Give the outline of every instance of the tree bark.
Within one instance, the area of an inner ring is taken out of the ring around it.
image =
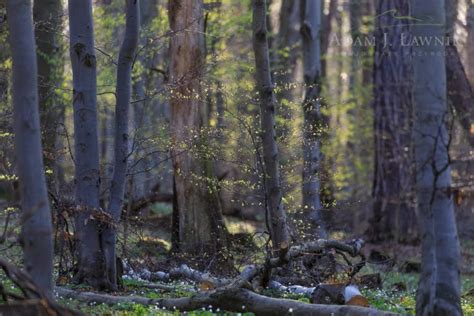
[[[321,28],[321,1],[317,0],[302,0],[301,5],[301,31],[303,47],[304,78],[305,84],[305,95],[303,103],[304,122],[303,139],[303,211],[308,212],[311,223],[315,228],[315,233],[320,237],[326,237],[326,233],[321,214],[320,183],[319,175],[321,158],[320,139],[322,132],[323,124],[321,114],[321,40],[320,36]]]
[[[417,315],[462,315],[460,303],[459,246],[455,219],[451,185],[450,164],[448,151],[450,139],[446,126],[448,114],[446,98],[447,99],[445,57],[445,45],[431,45],[414,45],[414,100],[415,108],[414,137],[418,207],[421,219],[422,253],[422,267],[417,296]],[[426,20],[431,22],[412,25],[412,33],[415,38],[422,36],[434,38],[445,38],[445,13],[444,0],[429,1],[414,1],[412,15],[417,19]]]
[[[213,182],[214,178],[211,161],[204,154],[199,152],[203,147],[205,140],[202,134],[202,129],[206,117],[201,86],[201,81],[205,64],[203,40],[203,24],[202,1],[182,0],[169,0],[169,16],[170,26],[173,33],[170,45],[170,80],[172,89],[170,102],[171,108],[171,124],[172,156],[174,175],[175,213],[174,217],[179,237],[174,242],[175,249],[197,253],[205,249],[215,253],[223,244],[225,239],[225,227]]]
[[[104,255],[101,246],[100,234],[101,224],[95,215],[100,212],[99,197],[100,178],[99,173],[99,153],[97,123],[96,84],[96,60],[94,48],[94,43],[92,9],[92,0],[69,0],[70,55],[71,59],[73,76],[73,95],[75,156],[75,202],[77,206],[76,225],[78,245],[78,271],[75,277],[76,282],[84,283],[96,288],[109,288],[110,284],[107,280],[105,273]]]
[[[472,147],[474,147],[474,131],[472,131],[474,124],[474,92],[465,71],[456,46],[446,46],[446,73],[447,79],[448,97],[462,126]]]
[[[395,10],[403,16],[410,16],[410,1],[381,0],[377,4],[377,17],[375,29],[375,35],[374,92],[374,126],[375,160],[373,190],[373,213],[368,231],[369,238],[374,241],[395,241],[405,243],[417,242],[418,236],[415,196],[415,175],[413,165],[413,149],[411,137],[413,120],[413,101],[412,97],[413,75],[413,70],[411,62],[412,49],[411,45],[402,45],[401,36],[409,36],[410,28],[406,20],[394,18],[392,15],[383,13]]]
[[[277,104],[273,89],[273,84],[271,80],[271,75],[269,57],[269,52],[267,38],[266,15],[266,0],[253,0],[253,47],[255,56],[256,74],[255,72],[258,96],[260,107],[260,115],[263,151],[264,168],[265,204],[270,223],[269,227],[273,250],[278,251],[286,252],[289,246],[289,236],[285,210],[282,201],[282,192],[280,183],[279,156],[276,140],[275,123],[275,112]]]
[[[37,64],[36,60],[31,1],[27,0],[8,0],[7,7],[9,34],[9,39],[13,62],[12,75],[13,104],[14,116],[15,152],[17,161],[17,171],[20,186],[22,217],[22,227],[21,238],[24,255],[25,269],[31,276],[36,285],[47,293],[52,292],[53,252],[51,214],[47,193],[43,163],[40,125],[38,107],[37,80]]]
[[[56,155],[57,133],[58,125],[63,121],[64,111],[64,105],[61,104],[56,92],[57,87],[62,79],[63,73],[63,64],[61,38],[63,9],[61,0],[34,0],[33,14],[35,25],[35,32],[37,48],[36,53],[38,68],[38,85],[39,103],[41,119],[42,139],[44,154],[45,168],[53,172],[53,179],[57,178],[57,159]]]
[[[111,186],[110,200],[108,206],[108,213],[111,215],[114,225],[107,225],[102,232],[102,248],[104,251],[107,276],[115,289],[117,285],[116,260],[115,250],[116,242],[116,229],[115,225],[119,223],[124,203],[124,199],[128,158],[130,149],[129,146],[129,113],[131,96],[132,74],[132,68],[139,37],[140,15],[140,5],[138,0],[127,0],[126,7],[126,25],[124,38],[120,49],[117,70],[116,94],[115,125],[114,170]]]
[[[466,16],[466,27],[467,31],[466,46],[466,55],[468,56],[466,64],[466,72],[470,83],[474,86],[474,59],[468,57],[474,56],[474,2],[466,0],[468,6]]]
[[[279,21],[280,19],[280,25],[277,38],[277,46],[278,52],[276,57],[277,61],[276,70],[277,75],[276,80],[277,84],[282,86],[281,92],[278,95],[278,100],[283,104],[293,101],[295,94],[295,90],[291,85],[296,82],[296,68],[299,55],[296,51],[299,41],[299,35],[300,23],[299,19],[300,15],[300,0],[283,0],[281,7]],[[284,113],[283,117],[286,119],[290,119],[292,115]],[[284,134],[289,134],[287,130]]]

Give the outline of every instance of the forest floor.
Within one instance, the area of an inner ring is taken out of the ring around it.
[[[380,287],[376,288],[361,287],[362,294],[368,299],[370,306],[380,310],[390,311],[405,314],[415,314],[415,299],[418,275],[410,271],[406,267],[402,267],[401,260],[391,260],[389,264],[369,263],[359,272],[357,276],[379,273],[382,281]],[[127,244],[119,243],[127,253],[125,258],[133,258],[133,267],[148,270],[156,269],[164,271],[174,267],[165,265],[171,264],[166,253],[170,246],[167,228],[162,225],[155,226],[152,224],[162,222],[158,220],[145,223],[130,221],[128,235]],[[154,282],[163,286],[167,289],[154,289],[147,286],[151,283],[138,277],[127,275],[123,279],[123,287],[120,291],[110,294],[124,296],[139,296],[152,299],[161,298],[192,297],[200,290],[200,285],[189,281],[176,281],[169,283]],[[121,303],[112,305],[100,304],[92,302],[84,303],[78,300],[58,297],[58,302],[63,305],[83,312],[88,315],[180,315],[179,311],[169,310],[163,310],[156,306],[148,306],[132,303]],[[462,307],[465,315],[474,314],[474,241],[462,240]],[[6,240],[0,246],[0,255],[16,264],[21,264],[21,249],[17,243],[13,242],[20,229],[13,229]],[[405,248],[386,246],[385,253],[390,255],[398,252],[398,258],[403,258],[404,265],[408,262],[419,262],[419,255],[417,249],[410,247]],[[309,303],[311,297],[272,290],[262,290],[264,295],[275,297],[289,298]],[[234,222],[230,219],[227,223],[231,229],[231,233],[254,233],[257,228],[251,223],[245,224]],[[210,306],[206,309],[186,313],[190,315],[221,315],[225,313]],[[81,285],[71,285],[68,280],[58,279],[62,286],[79,291],[90,291],[91,289]],[[19,290],[8,280],[4,274],[0,273],[0,284],[14,292]],[[384,245],[366,245],[366,252],[384,249]],[[235,315],[253,315],[240,312]]]

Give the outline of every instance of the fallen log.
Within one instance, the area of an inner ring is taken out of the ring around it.
[[[153,305],[158,308],[173,311],[190,311],[204,309],[215,311],[251,312],[257,315],[311,315],[315,316],[330,315],[376,316],[395,315],[395,313],[380,311],[372,308],[344,305],[330,305],[310,304],[292,300],[267,297],[242,288],[228,288],[200,293],[190,297],[181,298],[157,299],[151,299],[143,297],[133,296],[118,296],[89,292],[81,292],[61,287],[57,287],[55,291],[58,295],[64,298],[69,298],[88,303],[96,302],[111,305],[122,303],[135,303],[145,305]]]

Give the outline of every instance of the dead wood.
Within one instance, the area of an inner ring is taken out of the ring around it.
[[[364,316],[371,315],[373,316],[392,315],[396,314],[370,308],[342,305],[329,305],[309,304],[293,300],[273,298],[264,296],[242,288],[227,288],[206,292],[198,293],[194,296],[183,298],[157,299],[150,299],[142,297],[132,296],[117,296],[88,292],[81,292],[59,287],[55,291],[60,297],[76,299],[88,303],[92,302],[112,305],[120,303],[135,303],[145,305],[153,305],[160,309],[186,311],[191,311],[201,309],[211,309],[214,311],[221,310],[239,312],[250,312],[260,315],[312,315],[316,316],[323,315],[345,315]]]
[[[80,316],[84,314],[61,306],[57,303],[52,298],[45,294],[39,289],[35,285],[28,274],[18,268],[5,260],[0,258],[0,267],[5,273],[8,278],[21,290],[22,294],[19,295],[9,292],[0,284],[0,294],[6,303],[5,305],[0,305],[0,315],[52,315],[75,316]]]

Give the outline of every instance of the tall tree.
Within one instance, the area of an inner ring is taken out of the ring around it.
[[[138,0],[127,0],[126,9],[126,26],[124,38],[120,49],[117,68],[116,98],[115,119],[115,130],[114,171],[111,186],[110,200],[108,206],[108,212],[111,216],[114,224],[120,221],[124,201],[127,167],[129,152],[129,113],[131,96],[132,74],[132,68],[138,43],[140,20],[140,14],[139,9],[140,5]],[[102,247],[104,251],[107,276],[115,289],[117,285],[115,245],[116,247],[116,236],[115,225],[107,225],[102,233]]]
[[[262,137],[264,170],[265,203],[266,211],[269,221],[269,226],[270,234],[274,250],[277,251],[286,252],[289,245],[289,234],[286,219],[286,215],[282,201],[282,191],[280,181],[280,175],[278,155],[279,155],[276,141],[275,122],[275,112],[277,103],[273,89],[273,84],[271,78],[269,51],[267,37],[266,14],[266,0],[253,0],[253,46],[256,70],[255,74],[258,97],[260,105],[260,120]]]
[[[466,25],[467,33],[466,46],[467,56],[474,56],[474,4],[471,0],[466,0],[467,7],[466,20]],[[474,58],[467,58],[466,69],[467,74],[471,85],[474,85]]]
[[[38,84],[39,102],[41,118],[42,140],[44,149],[45,167],[55,173],[56,169],[56,156],[55,158],[58,125],[63,120],[64,112],[64,107],[57,96],[56,90],[62,78],[63,72],[63,64],[61,39],[63,9],[61,0],[34,0],[33,14],[35,25],[35,32],[37,48],[36,52],[38,68]]]
[[[9,39],[13,61],[13,83],[12,87],[13,93],[15,150],[17,162],[17,170],[20,186],[22,217],[22,230],[21,237],[24,256],[25,268],[37,285],[48,293],[52,291],[53,249],[51,216],[46,186],[43,164],[38,104],[37,81],[37,65],[35,53],[35,43],[33,25],[31,0],[7,0],[7,8],[9,32]]]
[[[461,315],[460,296],[459,254],[459,243],[456,226],[451,186],[450,164],[448,152],[450,140],[446,125],[446,118],[448,118],[445,59],[445,45],[415,45],[413,61],[414,71],[414,103],[415,107],[414,138],[418,206],[421,220],[422,250],[422,267],[417,296],[417,315]],[[431,38],[433,43],[434,39],[443,39],[445,34],[445,11],[444,0],[429,1],[413,1],[413,16],[418,20],[431,22],[412,25],[412,33],[414,38]]]
[[[78,238],[78,271],[75,277],[76,282],[86,283],[96,288],[110,288],[110,282],[107,281],[104,264],[104,256],[101,245],[100,230],[102,225],[99,221],[100,216],[99,191],[100,180],[99,171],[99,158],[96,91],[97,90],[96,61],[94,43],[92,4],[92,0],[69,0],[70,56],[72,65],[73,79],[74,139],[75,143],[74,152],[75,174],[75,203],[77,204],[76,227]]]
[[[312,223],[316,228],[317,233],[321,238],[326,235],[321,215],[320,184],[319,175],[321,155],[320,144],[320,138],[322,126],[321,107],[321,41],[320,37],[321,25],[321,12],[322,6],[320,0],[301,0],[301,31],[303,46],[304,80],[306,86],[303,104],[304,123],[303,140],[303,203],[304,211],[309,212]]]
[[[222,245],[225,237],[225,227],[215,190],[213,190],[214,177],[211,162],[202,154],[197,154],[203,147],[205,140],[202,134],[202,128],[206,116],[201,85],[204,66],[203,8],[201,0],[170,0],[168,9],[170,26],[173,33],[170,45],[170,80],[172,89],[170,102],[171,110],[171,123],[172,156],[174,175],[174,229],[175,233],[174,247],[182,251],[198,252],[204,249],[215,251]]]
[[[277,61],[276,70],[277,71],[276,82],[283,87],[282,88],[278,96],[281,103],[293,101],[294,96],[294,89],[292,89],[292,83],[296,82],[296,66],[299,55],[294,52],[299,43],[299,36],[298,31],[300,27],[300,23],[299,19],[300,15],[300,0],[283,0],[280,11],[279,22],[279,28],[276,41],[277,47],[277,52],[276,57]],[[290,115],[284,116],[284,117],[289,119]]]
[[[413,101],[412,97],[413,71],[411,61],[412,47],[408,45],[402,45],[402,37],[409,37],[410,28],[407,19],[400,19],[384,12],[397,12],[402,16],[410,16],[410,0],[382,0],[377,3],[376,14],[375,39],[374,87],[373,91],[375,159],[373,190],[373,213],[368,232],[371,239],[375,241],[415,242],[418,237],[418,230],[414,195],[415,177],[413,165],[413,148],[411,138],[413,115]]]

